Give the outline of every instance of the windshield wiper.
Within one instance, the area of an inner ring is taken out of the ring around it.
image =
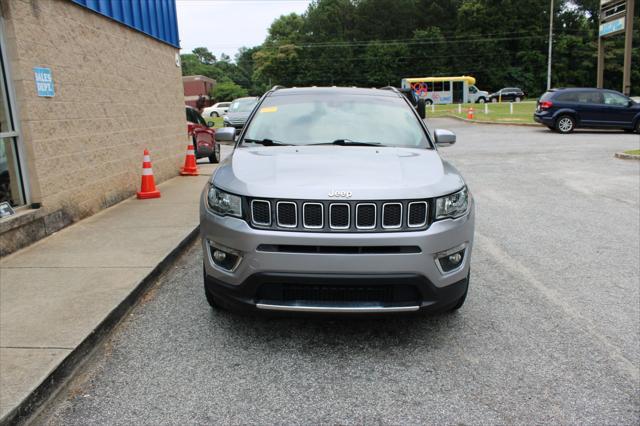
[[[352,146],[385,146],[378,142],[365,142],[355,141],[348,139],[337,139],[333,141],[325,143],[320,143],[308,144],[311,145],[331,145]]]
[[[279,141],[266,138],[264,139],[256,139],[244,138],[242,142],[246,142],[260,144],[264,146],[290,146],[293,144],[284,143]]]

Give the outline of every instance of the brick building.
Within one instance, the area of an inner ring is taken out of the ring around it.
[[[202,95],[206,98],[205,106],[211,106],[212,104],[209,95],[210,91],[216,86],[216,80],[200,75],[193,76],[186,76],[182,77],[184,89],[184,98],[185,104],[195,108],[196,107],[196,103],[200,95]]]
[[[0,95],[0,200],[1,213],[9,210],[6,203],[11,205],[16,214],[0,219],[0,255],[4,255],[133,195],[139,185],[143,148],[150,149],[156,182],[176,176],[183,160],[186,135],[183,88],[181,78],[175,0],[19,0],[1,0],[0,5],[1,88]]]

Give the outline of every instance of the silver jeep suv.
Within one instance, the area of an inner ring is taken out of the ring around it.
[[[213,307],[259,311],[317,312],[350,314],[422,311],[435,312],[459,309],[465,300],[469,283],[469,268],[474,232],[474,208],[472,196],[456,168],[440,158],[436,147],[455,143],[455,134],[437,129],[432,135],[410,102],[396,89],[324,88],[273,88],[260,99],[238,138],[233,153],[223,161],[202,193],[200,213],[206,299]],[[216,132],[217,141],[234,141],[235,129],[226,127]]]

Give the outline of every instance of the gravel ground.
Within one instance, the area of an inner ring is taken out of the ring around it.
[[[434,119],[428,124],[457,131],[459,143],[441,151],[465,176],[477,202],[477,232],[472,264],[472,285],[466,305],[456,314],[428,317],[397,317],[363,320],[251,318],[211,310],[203,297],[200,247],[194,244],[172,267],[55,401],[34,423],[40,424],[221,424],[326,423],[531,424],[543,423],[638,424],[640,420],[639,384],[640,320],[640,162],[613,158],[615,152],[640,147],[640,135],[586,131],[563,136],[541,128],[468,124],[446,119]]]

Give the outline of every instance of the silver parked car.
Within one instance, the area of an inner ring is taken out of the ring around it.
[[[455,134],[441,129],[431,133],[415,109],[397,89],[319,88],[274,88],[261,98],[238,138],[233,153],[223,161],[203,191],[200,210],[206,298],[213,307],[259,311],[319,312],[349,314],[421,311],[436,312],[459,309],[465,301],[469,283],[469,269],[474,232],[474,202],[459,171],[439,156],[437,147],[454,144]],[[215,133],[218,140],[234,140],[235,128],[222,128]]]
[[[230,104],[226,115],[224,116],[223,123],[225,127],[233,127],[238,130],[242,129],[254,107],[258,101],[258,97],[245,97],[236,99]]]

